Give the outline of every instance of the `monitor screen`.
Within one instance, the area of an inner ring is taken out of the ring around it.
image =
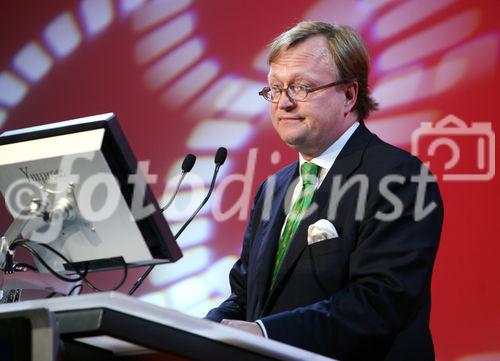
[[[39,213],[28,221],[23,230],[22,237],[38,244],[46,244],[57,250],[82,269],[93,271],[121,268],[124,262],[130,267],[173,262],[181,258],[182,254],[148,184],[140,170],[136,159],[113,113],[99,115],[6,132],[0,134],[0,190],[4,196],[7,207],[15,220],[21,216],[23,211],[34,201],[39,205]],[[51,268],[59,272],[68,272],[72,269],[62,259],[42,246],[36,249]],[[40,272],[46,271],[45,267],[38,263]]]

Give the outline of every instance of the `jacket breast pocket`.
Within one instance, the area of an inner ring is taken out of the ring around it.
[[[328,294],[330,294],[343,286],[348,276],[349,255],[347,241],[341,237],[327,239],[307,246],[303,255],[304,259],[301,266],[303,271],[308,270],[312,276],[315,283],[323,289]]]
[[[336,238],[331,238],[320,241],[307,246],[307,251],[314,256],[319,256],[325,254],[342,251],[344,241],[342,237],[334,237]]]

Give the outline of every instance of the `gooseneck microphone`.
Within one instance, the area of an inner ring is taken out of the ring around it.
[[[225,162],[227,155],[227,149],[223,147],[219,147],[215,155],[215,157],[214,161],[217,167],[216,170],[216,172],[218,172],[218,168]]]
[[[223,147],[219,147],[216,153],[214,161],[216,165],[214,171],[209,190],[206,196],[202,202],[199,206],[191,216],[184,224],[179,230],[174,237],[176,239],[184,230],[191,222],[201,209],[206,203],[210,197],[215,186],[215,181],[217,177],[220,166],[225,162],[227,155],[227,149]]]
[[[182,170],[182,174],[178,182],[174,193],[170,199],[165,206],[160,209],[160,212],[164,212],[172,203],[176,196],[180,188],[180,186],[186,174],[191,171],[194,165],[196,160],[196,156],[190,153],[188,154],[187,154],[183,161],[181,168]]]
[[[210,197],[215,186],[215,182],[220,168],[224,163],[226,159],[227,155],[227,149],[223,147],[219,147],[216,153],[214,161],[215,163],[215,167],[210,186],[208,193],[199,206],[188,219],[174,236],[174,239],[177,239],[192,221],[206,203]],[[136,282],[133,286],[128,293],[128,295],[132,295],[136,291],[151,272],[154,269],[155,265],[151,265],[145,272]]]
[[[194,165],[196,160],[196,156],[190,153],[188,154],[187,154],[181,166],[181,169],[186,173],[191,171]]]

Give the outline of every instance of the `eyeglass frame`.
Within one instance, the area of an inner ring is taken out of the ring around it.
[[[264,92],[267,90],[268,94],[272,90],[270,86],[266,86],[260,91],[259,91],[258,95],[262,96],[265,100],[275,104],[279,102],[279,101],[284,90],[288,97],[293,100],[299,102],[306,101],[307,96],[311,93],[319,90],[335,86],[352,82],[357,81],[354,79],[350,80],[344,79],[316,87],[312,87],[302,86],[306,89],[306,94],[303,99],[295,99],[291,94],[290,96],[289,90],[290,86],[294,85],[294,83],[290,84],[285,88],[279,88],[280,92],[279,96],[276,101],[272,101],[272,99],[267,99]]]

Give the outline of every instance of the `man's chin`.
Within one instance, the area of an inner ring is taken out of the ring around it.
[[[320,154],[318,149],[314,146],[308,145],[306,143],[303,139],[286,139],[288,140],[283,139],[284,142],[290,147],[299,153],[303,156],[305,160],[309,160]]]
[[[285,143],[290,147],[296,151],[302,154],[307,153],[307,148],[303,142],[296,140],[292,140],[288,141],[284,140]]]
[[[296,150],[299,150],[303,144],[303,140],[298,138],[282,138],[283,141],[290,147]]]
[[[287,131],[281,132],[278,133],[283,142],[292,147],[299,146],[305,142],[307,137],[307,135],[302,131],[298,129],[287,129]]]

